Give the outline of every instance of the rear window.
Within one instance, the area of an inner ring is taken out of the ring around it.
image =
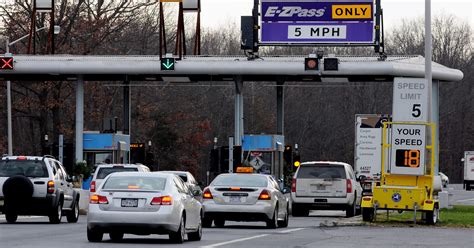
[[[42,161],[22,160],[21,161],[17,160],[11,160],[7,161],[3,160],[4,161],[0,161],[0,177],[9,177],[17,175],[22,175],[28,177],[48,177],[48,172],[46,166]]]
[[[308,165],[304,166],[300,166],[297,177],[300,178],[318,178],[329,179],[327,178],[334,179],[346,179],[346,175],[345,171],[344,166],[330,165]]]
[[[266,178],[264,177],[259,176],[241,175],[226,175],[224,176],[220,176],[215,179],[212,183],[212,186],[227,186],[248,187],[267,187],[268,182]]]
[[[103,179],[109,175],[110,174],[116,172],[129,172],[138,171],[138,168],[134,168],[118,167],[113,167],[111,168],[100,168],[97,175],[97,179]]]
[[[105,190],[142,190],[157,191],[161,191],[165,189],[166,182],[166,178],[150,177],[125,177],[121,176],[115,177],[111,176],[105,183],[102,189]]]

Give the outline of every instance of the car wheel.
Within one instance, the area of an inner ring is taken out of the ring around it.
[[[374,209],[372,208],[362,208],[362,217],[364,221],[368,221],[369,222],[373,221],[374,217]]]
[[[204,217],[202,221],[202,225],[204,228],[208,228],[212,227],[212,223],[213,219],[209,217]]]
[[[72,210],[68,212],[67,217],[67,221],[70,223],[76,223],[78,221],[79,215],[79,201],[77,200],[73,203]]]
[[[355,198],[352,204],[353,205],[348,205],[346,208],[346,217],[352,217],[356,215],[356,196],[355,194]]]
[[[179,228],[176,232],[171,232],[169,235],[169,237],[172,242],[180,244],[184,242],[185,236],[185,227],[184,216],[182,216],[181,219],[180,223]]]
[[[470,183],[467,183],[466,186],[466,191],[471,191],[471,187]]]
[[[103,233],[101,232],[94,231],[88,228],[87,229],[87,237],[89,242],[101,242],[103,237]]]
[[[285,213],[285,216],[283,221],[278,221],[278,227],[283,228],[287,227],[289,222],[289,211],[288,206]]]
[[[435,205],[433,211],[428,211],[425,216],[426,218],[426,223],[430,225],[435,225],[437,223],[439,216],[439,209],[437,205]]]
[[[119,242],[123,240],[124,234],[125,233],[112,232],[110,233],[109,234],[110,239],[114,242]]]
[[[223,228],[225,225],[225,220],[221,218],[216,218],[214,221],[215,226],[221,228]]]
[[[292,216],[296,217],[300,217],[309,215],[309,210],[307,210],[302,206],[299,204],[293,203],[292,206]]]
[[[15,223],[17,221],[18,215],[12,211],[9,211],[5,213],[5,217],[7,222],[11,224]]]
[[[63,202],[61,201],[57,204],[56,208],[54,208],[49,216],[49,222],[52,224],[59,224],[61,222],[62,214],[62,210]]]
[[[202,237],[202,220],[203,219],[199,218],[198,229],[194,232],[188,233],[188,240],[191,241],[200,241]]]
[[[267,220],[266,223],[267,228],[272,229],[273,229],[277,228],[278,224],[278,207],[276,207],[274,211],[272,219]]]

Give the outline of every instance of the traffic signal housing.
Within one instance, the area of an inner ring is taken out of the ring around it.
[[[318,71],[319,69],[319,62],[318,58],[305,58],[305,71]]]
[[[296,169],[297,168],[301,165],[301,160],[300,155],[298,151],[296,151],[293,156],[293,165]]]

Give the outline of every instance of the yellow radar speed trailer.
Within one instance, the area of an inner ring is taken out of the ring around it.
[[[382,146],[382,173],[380,182],[373,187],[373,196],[364,196],[361,203],[363,221],[375,221],[377,210],[387,210],[387,217],[389,210],[408,211],[414,211],[414,220],[416,224],[416,213],[420,211],[424,213],[423,215],[427,224],[435,224],[439,217],[439,204],[435,182],[434,168],[435,152],[434,142],[435,138],[435,124],[411,122],[386,122],[383,127]],[[428,145],[426,141],[429,136],[430,144]],[[431,136],[426,135],[429,130]],[[387,135],[390,131],[390,135],[387,139]]]

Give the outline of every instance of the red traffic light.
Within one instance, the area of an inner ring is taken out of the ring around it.
[[[0,57],[0,70],[13,70],[14,66],[13,65],[13,58],[11,57]]]
[[[316,58],[305,58],[305,69],[306,71],[311,70],[319,70],[319,60]]]

